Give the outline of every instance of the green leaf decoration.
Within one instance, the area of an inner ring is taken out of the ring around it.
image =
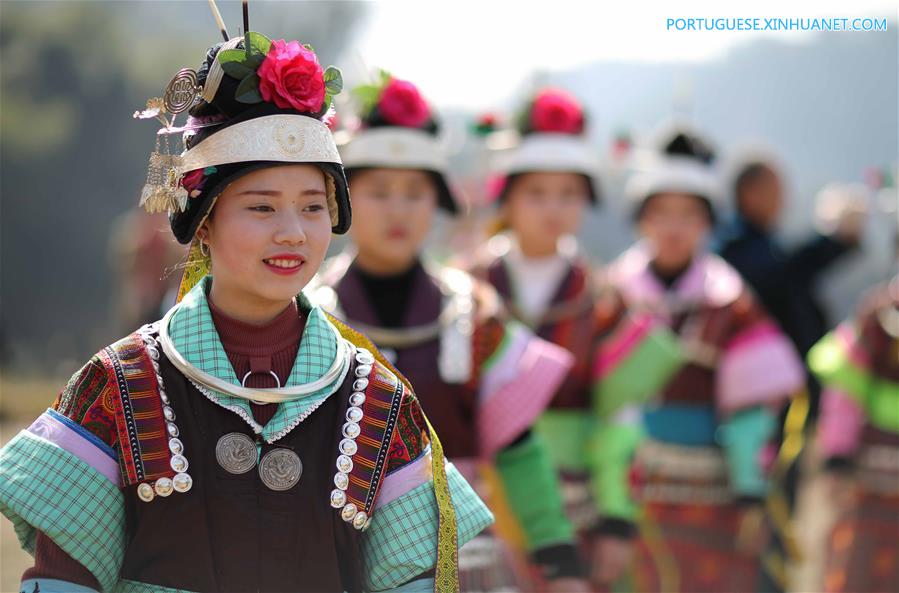
[[[323,76],[327,93],[332,96],[339,94],[343,88],[343,80],[340,70],[332,66],[329,66],[325,71]]]
[[[260,55],[264,58],[268,53],[273,42],[267,37],[260,33],[252,31],[248,31],[245,37],[246,54],[249,56]]]
[[[247,59],[244,50],[236,49],[227,49],[218,52],[216,59],[223,67],[227,63],[235,62],[238,63],[243,63]]]
[[[309,51],[314,52],[315,51],[312,45],[308,44],[303,44],[302,46]]]
[[[377,103],[379,97],[382,90],[382,86],[370,84],[372,85],[360,85],[354,88],[352,92],[358,102],[359,102],[362,113],[368,113]]]
[[[254,73],[242,79],[235,93],[235,100],[241,103],[252,104],[262,102],[262,98],[258,88],[259,77]]]
[[[221,63],[224,72],[235,79],[242,80],[249,75],[255,73],[255,69],[242,62],[234,61],[229,61]]]
[[[264,55],[255,54],[248,56],[244,50],[236,49],[221,50],[217,55],[217,60],[228,75],[241,80],[250,74],[255,73],[261,63],[264,59]]]
[[[245,63],[246,65],[256,71],[260,66],[267,56],[263,54],[254,54],[249,57]]]

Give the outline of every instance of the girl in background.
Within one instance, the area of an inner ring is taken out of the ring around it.
[[[460,572],[463,591],[532,590],[525,565],[536,568],[548,591],[586,591],[571,526],[564,513],[558,486],[544,443],[530,426],[549,403],[574,362],[568,352],[536,337],[526,327],[510,320],[492,289],[462,271],[441,266],[422,251],[438,210],[454,216],[460,208],[448,181],[446,157],[438,140],[438,125],[434,113],[413,84],[384,74],[378,84],[355,89],[362,102],[361,127],[341,151],[353,196],[355,224],[351,232],[353,248],[330,261],[320,276],[316,296],[325,307],[371,337],[402,373],[419,385],[423,407],[443,435],[446,456],[483,492],[496,511],[501,508],[510,514],[521,537],[513,543],[527,552],[526,558],[512,558],[496,537],[487,533],[460,550]]]
[[[612,264],[612,278],[630,306],[651,315],[675,331],[685,365],[640,412],[643,438],[638,445],[634,467],[637,499],[643,506],[643,530],[634,569],[635,586],[638,591],[681,591],[685,592],[754,591],[759,570],[758,555],[764,545],[763,508],[768,486],[763,460],[781,406],[804,384],[803,371],[797,353],[776,324],[765,313],[731,266],[706,250],[706,241],[716,215],[717,186],[710,167],[713,155],[707,144],[690,131],[676,130],[664,138],[662,152],[628,183],[628,193],[633,203],[634,220],[642,240]]]
[[[537,432],[548,443],[554,466],[563,481],[567,510],[580,535],[594,586],[605,587],[618,578],[630,564],[636,510],[629,495],[628,466],[639,431],[631,410],[660,387],[680,364],[669,330],[646,316],[631,316],[622,298],[579,252],[575,237],[588,208],[599,203],[598,167],[586,138],[586,117],[580,103],[564,90],[547,88],[535,93],[517,118],[521,142],[495,163],[499,189],[498,210],[503,231],[491,238],[472,272],[495,287],[511,316],[539,336],[569,351],[576,361],[554,399],[537,424]]]

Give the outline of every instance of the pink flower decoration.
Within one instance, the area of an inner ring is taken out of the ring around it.
[[[395,79],[391,79],[382,92],[377,105],[378,111],[385,121],[391,124],[405,127],[418,128],[427,123],[431,116],[430,109],[415,85],[406,81]]]
[[[581,134],[584,130],[584,113],[577,99],[568,93],[559,89],[545,89],[538,94],[533,103],[530,116],[531,128],[537,132],[574,134]]]
[[[490,203],[497,201],[502,194],[506,187],[508,180],[507,176],[500,174],[495,174],[490,176],[486,179],[485,190],[487,202]]]
[[[292,108],[303,113],[316,113],[321,110],[325,96],[325,86],[322,68],[313,52],[304,47],[297,41],[286,42],[282,40],[273,40],[269,52],[257,71],[260,80],[259,91],[264,101],[273,103],[280,108]]]
[[[332,109],[323,117],[323,122],[332,132],[338,129],[340,125],[340,120],[336,110]]]

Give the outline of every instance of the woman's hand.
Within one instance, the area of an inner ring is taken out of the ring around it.
[[[595,587],[604,588],[609,586],[619,579],[630,566],[633,558],[633,539],[611,536],[600,536],[593,548],[591,562],[591,581]]]
[[[759,504],[754,504],[743,509],[736,541],[736,547],[739,552],[748,556],[757,556],[762,552],[770,537],[770,530],[766,520],[764,508]]]

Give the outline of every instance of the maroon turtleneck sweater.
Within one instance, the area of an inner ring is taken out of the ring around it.
[[[275,318],[264,325],[256,325],[240,321],[228,316],[209,300],[211,314],[224,349],[239,381],[249,372],[245,385],[254,388],[275,388],[278,384],[270,372],[274,372],[282,386],[286,384],[296,358],[306,319],[300,315],[294,302]],[[251,404],[254,419],[263,426],[273,417],[277,409],[277,404]]]
[[[305,319],[298,311],[295,301],[271,321],[262,325],[255,325],[237,320],[227,315],[208,300],[213,321],[226,354],[239,381],[252,370],[245,383],[246,387],[271,388],[278,385],[270,371],[274,372],[283,387],[286,383],[294,364],[305,325]],[[22,580],[42,578],[62,580],[92,588],[99,591],[100,587],[93,574],[54,543],[51,539],[39,531],[36,536],[35,565],[23,573]],[[277,404],[251,404],[254,419],[261,425],[267,424],[277,411]]]

